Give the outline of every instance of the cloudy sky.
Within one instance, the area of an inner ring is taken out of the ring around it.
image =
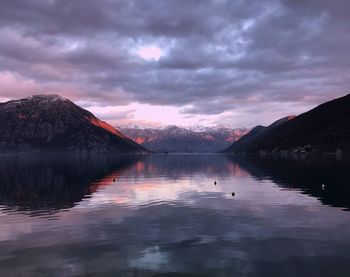
[[[325,101],[349,93],[350,79],[350,0],[200,0],[137,0],[114,1],[110,0],[13,0],[1,2],[0,10],[0,101],[38,94],[56,93],[71,99],[112,124],[165,125],[169,124],[188,125],[209,125],[222,124],[234,127],[250,127],[259,124],[267,124],[282,116],[301,113]]]

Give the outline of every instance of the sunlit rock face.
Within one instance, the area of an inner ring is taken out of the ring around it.
[[[202,153],[217,152],[227,147],[241,137],[249,132],[249,129],[244,128],[238,129],[234,129],[218,126],[219,127],[195,128],[183,128],[176,126],[168,126],[164,128],[142,128],[135,126],[120,126],[119,129],[125,134],[148,149],[159,152],[182,152],[193,153],[197,152]]]
[[[4,103],[0,103],[0,152],[4,153],[15,152],[45,152],[49,151],[58,152],[62,151],[75,153],[96,152],[114,152],[118,153],[131,152],[146,152],[147,150],[125,136],[120,132],[105,122],[101,121],[91,113],[79,107],[69,100],[56,95],[37,95],[25,99],[15,100]]]

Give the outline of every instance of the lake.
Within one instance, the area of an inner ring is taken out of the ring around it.
[[[350,162],[346,159],[338,159],[334,157],[294,158],[285,159],[219,155],[195,155],[156,154],[133,156],[124,155],[118,156],[105,155],[83,156],[25,156],[1,157],[0,165],[0,276],[200,276],[318,276],[350,276]]]

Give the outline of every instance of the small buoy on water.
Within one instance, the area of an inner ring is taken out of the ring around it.
[[[117,180],[113,179],[113,183],[114,182]]]
[[[236,193],[232,192],[232,196],[235,196],[235,194]]]
[[[214,185],[218,184],[216,183],[218,182],[214,181]]]
[[[325,189],[325,185],[323,183],[321,187],[322,187],[322,191],[323,190]]]

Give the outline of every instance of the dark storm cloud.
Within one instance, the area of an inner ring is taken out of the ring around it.
[[[121,105],[131,101],[184,107],[181,112],[210,115],[270,103],[286,102],[316,104],[347,93],[349,89],[350,45],[349,24],[350,2],[346,0],[309,0],[227,1],[223,0],[203,1],[188,0],[152,1],[75,0],[27,1],[13,0],[0,4],[0,82],[8,84],[13,79],[13,89],[2,86],[1,96],[11,98],[21,95],[20,91],[28,81],[32,85],[23,91],[23,96],[48,90],[64,94],[75,99],[91,100],[100,104]],[[147,45],[158,45],[165,54],[158,60],[145,61],[136,54],[138,48]]]

